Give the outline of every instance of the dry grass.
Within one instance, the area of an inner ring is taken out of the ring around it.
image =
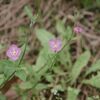
[[[94,23],[100,18],[100,14],[99,14],[95,11],[88,11],[83,8],[81,8],[77,2],[77,0],[68,1],[66,0],[42,0],[41,4],[40,5],[41,16],[42,22],[41,20],[42,26],[43,26],[48,30],[56,34],[57,35],[55,28],[55,23],[58,18],[63,20],[66,25],[71,25],[72,27],[78,24],[79,25],[83,27],[85,29],[83,34],[81,34],[79,39],[74,44],[77,46],[76,51],[75,58],[77,58],[80,54],[82,50],[82,48],[86,48],[92,50],[90,51],[94,54],[91,58],[91,61],[92,63],[96,61],[96,60],[100,58],[100,36],[99,31],[95,31],[99,29],[100,29],[99,23]],[[23,11],[23,7],[27,4],[29,4],[32,8],[34,13],[36,13],[35,5],[32,0],[10,0],[10,2],[6,3],[5,1],[7,0],[1,0],[0,3],[0,44],[5,45],[9,45],[12,43],[18,43],[18,27],[21,25],[29,25],[30,23],[29,19],[27,17]],[[33,32],[31,32],[31,36],[29,36],[29,39],[30,51],[27,55],[26,59],[27,59],[30,64],[35,63],[35,61],[36,60],[30,59],[34,57],[36,59],[37,54],[36,52],[40,46]],[[79,84],[75,86],[78,87],[82,89],[82,93],[80,95],[81,100],[85,100],[85,98],[87,95],[94,94],[98,94],[99,96],[99,91],[93,88],[84,86],[80,86],[80,84]],[[84,39],[83,44],[80,43],[82,37]],[[87,16],[91,16],[91,20],[87,19],[86,15]],[[0,57],[0,58],[4,58],[5,57],[3,53]],[[75,16],[78,15],[75,20],[74,21],[74,16]],[[52,94],[49,99],[52,100]],[[38,26],[40,26],[40,23],[38,23]],[[8,99],[11,100],[15,100],[13,99]],[[34,25],[33,29],[35,27]],[[32,55],[33,53],[33,56],[30,56]],[[34,42],[31,42],[32,41]]]

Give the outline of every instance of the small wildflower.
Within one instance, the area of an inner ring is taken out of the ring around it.
[[[55,89],[51,89],[51,93],[54,93],[52,94],[57,95],[57,92],[59,92]]]
[[[6,54],[11,60],[16,61],[19,57],[21,53],[21,49],[19,48],[14,44],[10,46],[6,53]]]
[[[78,26],[74,27],[74,32],[77,33],[82,33],[83,31],[82,27]]]
[[[62,46],[62,41],[59,39],[51,39],[49,42],[50,49],[54,52],[59,52],[61,50]]]

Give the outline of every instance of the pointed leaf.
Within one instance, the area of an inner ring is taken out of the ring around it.
[[[36,35],[40,42],[41,42],[42,46],[47,47],[48,45],[49,40],[54,38],[54,35],[47,31],[43,29],[37,29],[36,31]]]
[[[87,100],[95,100],[91,97],[87,97]]]
[[[21,80],[26,81],[27,75],[25,71],[23,70],[17,70],[15,74],[15,75],[21,79]]]
[[[85,52],[78,58],[73,67],[70,75],[71,75],[71,84],[73,84],[76,80],[80,74],[84,66],[85,67],[86,66],[90,58],[90,53],[91,52],[87,51]]]
[[[79,93],[79,90],[77,89],[73,89],[75,88],[68,87],[68,93],[67,100],[77,100],[77,97]]]
[[[69,40],[72,36],[72,28],[69,26],[68,25],[66,29],[65,26],[63,22],[59,20],[58,20],[56,24],[56,29],[59,34],[65,38]]]
[[[99,69],[100,71],[100,60],[97,60],[87,71],[85,75],[86,76],[91,73],[94,72],[98,71]]]
[[[1,60],[0,63],[0,73],[4,73],[4,74],[6,78],[10,76],[16,69],[16,64],[14,62],[7,60]]]
[[[61,34],[63,36],[67,35],[66,34],[65,31],[65,27],[63,22],[59,20],[58,20],[56,24],[56,29],[60,35]]]
[[[98,75],[92,77],[92,78],[87,80],[83,80],[83,82],[82,83],[91,85],[92,86],[98,88],[100,88],[100,73],[96,74]]]

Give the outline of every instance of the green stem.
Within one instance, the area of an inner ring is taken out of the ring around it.
[[[54,60],[52,61],[51,66],[50,68],[52,68],[53,65],[55,64],[54,62],[55,62],[55,60],[59,52],[60,53],[70,42],[72,40],[73,32],[71,38],[68,40],[67,44],[65,43],[64,45],[60,51],[56,53],[56,55],[55,55],[52,58],[54,58]],[[48,62],[51,58],[47,60],[47,62],[36,73],[39,73],[48,64]],[[39,81],[37,81],[33,86],[32,88],[34,89],[38,84]],[[27,92],[30,91],[30,89]],[[49,55],[48,55],[49,56]],[[51,70],[52,70],[52,69]]]

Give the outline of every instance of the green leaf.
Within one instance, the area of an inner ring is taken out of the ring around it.
[[[71,39],[72,35],[72,28],[69,26],[68,25],[66,29],[65,26],[63,22],[59,20],[58,20],[56,24],[56,29],[59,34],[68,40]]]
[[[54,35],[47,31],[43,29],[37,29],[36,31],[36,35],[40,42],[41,42],[42,46],[47,47],[48,47],[48,44],[49,40],[54,38]]]
[[[35,23],[38,16],[39,15],[35,15],[33,16],[32,10],[30,6],[25,6],[24,9],[25,12],[32,22]]]
[[[85,80],[82,81],[82,83],[91,85],[92,86],[98,88],[100,88],[100,73],[96,74],[98,75],[92,77],[92,78]]]
[[[96,4],[99,8],[100,6],[100,0],[96,0]]]
[[[72,67],[71,55],[69,51],[70,47],[68,46],[66,46],[59,54],[59,62],[66,67],[66,69],[70,68],[71,65]],[[66,59],[65,60],[65,58],[66,58]]]
[[[43,65],[45,65],[48,59],[48,56],[45,50],[46,49],[42,49],[39,54],[37,59],[36,64],[34,67],[34,71],[36,71],[40,70],[42,66],[46,67]]]
[[[90,58],[90,52],[88,51],[86,51],[81,55],[80,56],[75,63],[72,68],[72,70],[70,74],[71,76],[71,84],[73,84],[76,80],[80,74],[84,66],[85,67],[86,66]]]
[[[13,74],[16,70],[16,68],[9,66],[11,67],[5,67],[4,70],[4,74],[6,78],[7,78]]]
[[[95,100],[91,97],[87,97],[87,100]]]
[[[52,69],[54,65],[53,63],[55,63],[55,57],[53,57],[57,55],[55,54],[49,56],[49,53],[44,50],[46,49],[42,49],[37,60],[36,65],[33,66],[34,72],[34,73],[38,73],[39,76],[46,74],[46,73],[48,70],[52,70]]]
[[[19,87],[22,89],[26,90],[27,89],[31,89],[32,88],[34,84],[32,84],[32,83],[28,81],[29,82],[25,82],[21,83]]]
[[[21,96],[21,100],[27,100],[28,99],[27,95],[29,94],[26,94]]]
[[[47,54],[45,49],[42,49],[39,54],[36,64],[36,66],[42,66],[47,62],[48,58],[48,54]]]
[[[52,60],[49,56],[48,52],[45,51],[45,49],[42,49],[39,55],[37,60],[36,65],[33,66],[34,69],[34,73],[38,73],[39,75],[40,76],[46,74],[47,70],[49,70],[51,66],[52,62],[54,59],[53,57]],[[53,65],[52,66],[53,68]]]
[[[4,82],[5,78],[3,74],[0,74],[0,85]]]
[[[79,94],[79,90],[77,89],[73,89],[75,88],[68,87],[68,91],[67,100],[77,100],[77,95]]]
[[[45,84],[40,83],[36,85],[35,89],[39,91],[44,90],[42,89],[47,89],[49,87]]]
[[[69,26],[67,26],[66,31],[66,37],[68,40],[72,38],[73,36],[73,32],[71,27]]]
[[[4,73],[5,77],[8,78],[16,69],[16,64],[14,62],[7,60],[1,60],[0,63],[0,73]]]
[[[25,70],[24,70],[20,69],[22,70],[17,70],[15,74],[15,75],[21,79],[21,80],[26,81],[27,76],[27,72],[26,74]]]
[[[64,23],[62,21],[58,20],[57,19],[56,28],[57,32],[63,36],[66,36]]]
[[[82,3],[84,7],[89,7],[93,6],[94,2],[93,0],[81,0],[81,4]]]
[[[53,83],[53,75],[49,74],[46,74],[45,77],[47,81],[51,83],[52,81]]]
[[[0,74],[3,73],[4,73],[4,66],[8,66],[9,62],[8,64],[8,60],[1,60],[0,63]]]
[[[4,81],[3,77],[1,80],[0,78],[0,84],[1,86]]]
[[[99,70],[100,70],[100,60],[97,60],[91,67],[87,69],[85,76],[89,75],[90,73],[95,72]]]
[[[1,93],[0,94],[0,100],[7,100],[6,96]]]
[[[58,66],[55,66],[53,69],[54,73],[56,73],[58,75],[64,74],[64,72],[62,68]]]
[[[92,78],[91,79],[83,80],[82,83],[91,85],[92,86],[98,88],[100,88],[100,74],[99,72],[96,76],[92,76]]]

